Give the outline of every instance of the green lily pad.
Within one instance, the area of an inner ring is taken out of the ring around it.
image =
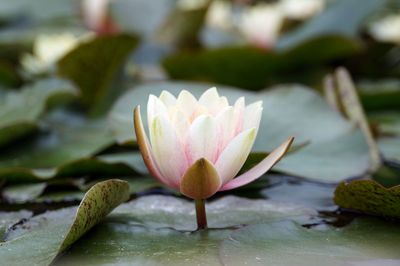
[[[12,202],[22,203],[23,202],[30,201],[40,196],[43,192],[47,186],[47,184],[45,183],[37,183],[35,184],[23,184],[11,186],[7,187],[2,190],[2,197],[6,199],[7,201]]]
[[[282,50],[289,49],[307,41],[322,36],[331,35],[346,36],[353,39],[358,39],[358,32],[362,26],[362,24],[366,17],[384,5],[389,1],[373,0],[367,0],[362,2],[362,4],[357,0],[339,0],[334,2],[318,15],[294,31],[287,34],[281,37],[277,44],[277,49]],[[353,12],[356,8],[357,12]]]
[[[270,151],[289,136],[294,136],[296,140],[295,145],[301,146],[284,158],[274,169],[284,172],[324,182],[338,182],[347,178],[360,175],[366,172],[369,167],[368,147],[361,132],[353,127],[353,125],[329,107],[327,103],[315,92],[300,86],[281,86],[271,90],[263,91],[258,93],[246,91],[224,86],[218,86],[219,93],[228,97],[231,102],[241,96],[245,96],[247,104],[262,99],[264,110],[260,128],[253,151],[262,152]],[[208,84],[181,82],[162,82],[158,83],[149,83],[135,87],[122,96],[116,103],[110,113],[110,124],[116,139],[120,144],[133,143],[134,139],[132,110],[137,105],[141,105],[145,111],[149,94],[159,95],[162,90],[167,90],[176,95],[183,89],[187,89],[197,97],[206,89],[213,86]],[[144,111],[141,115],[146,115]],[[144,123],[148,119],[143,119]]]
[[[376,128],[380,136],[377,141],[381,152],[386,160],[395,162],[400,164],[400,113],[395,111],[385,111],[381,112],[374,112],[369,115],[369,120],[372,125]]]
[[[378,141],[379,146],[385,158],[389,160],[394,161],[400,164],[400,136],[398,137],[388,137],[380,138]]]
[[[28,134],[37,128],[38,120],[48,106],[53,105],[65,98],[76,96],[77,92],[71,83],[63,80],[55,79],[48,79],[44,80],[41,80],[31,85],[26,86],[17,92],[12,91],[5,94],[0,101],[0,147],[4,146],[15,140]]]
[[[227,196],[208,203],[206,207],[209,227],[214,228],[222,228],[236,226],[244,224],[262,223],[264,221],[273,221],[285,219],[290,217],[298,220],[306,219],[317,214],[312,208],[305,207],[299,204],[289,203],[281,203],[277,201],[267,201],[262,199],[254,200],[247,199],[234,196]],[[155,196],[146,196],[122,205],[116,209],[110,217],[123,217],[127,221],[134,221],[145,225],[152,228],[169,227],[179,230],[196,230],[194,202],[170,196]]]
[[[397,249],[400,242],[400,230],[397,225],[370,219],[372,220],[356,220],[350,225],[344,228],[308,229],[292,222],[281,223],[252,225],[233,232],[230,237],[224,240],[220,248],[220,258],[223,265],[274,265],[278,266],[289,265],[325,265],[329,266],[344,265],[384,265],[391,266],[400,264],[400,254]]]
[[[122,205],[115,210],[86,237],[78,242],[56,263],[62,265],[72,265],[78,262],[87,265],[125,264],[138,265],[186,265],[193,263],[197,265],[218,265],[218,246],[222,239],[229,237],[230,232],[243,224],[265,221],[275,221],[288,218],[297,219],[302,216],[315,215],[315,211],[297,205],[280,203],[262,200],[251,200],[230,196],[222,198],[207,204],[207,213],[211,227],[221,228],[198,232],[180,231],[175,230],[192,230],[196,229],[195,220],[194,203],[186,200],[163,196],[146,196]]]
[[[390,188],[386,188],[373,180],[358,180],[347,183],[340,183],[336,189],[334,200],[336,204],[343,208],[356,210],[362,212],[374,215],[391,217],[400,218],[400,186],[395,186]]]
[[[63,57],[58,63],[58,70],[61,75],[73,81],[80,88],[82,95],[82,102],[90,111],[91,115],[99,115],[107,111],[114,99],[119,96],[123,87],[121,84],[112,84],[118,80],[118,72],[122,67],[124,62],[136,46],[139,40],[133,35],[119,35],[98,37],[83,43]]]
[[[320,80],[328,70],[320,65],[331,61],[346,57],[355,53],[360,50],[360,45],[353,40],[347,38],[335,36],[327,36],[319,39],[313,39],[292,49],[285,51],[267,51],[253,47],[225,47],[192,52],[186,51],[171,55],[167,57],[163,60],[162,64],[169,76],[174,79],[204,81],[222,84],[255,90],[259,90],[264,88],[269,85],[282,83],[299,82],[306,84],[314,84],[316,80]]]
[[[2,150],[0,154],[0,177],[8,179],[32,180],[31,177],[38,176],[44,178],[72,174],[78,172],[83,172],[87,173],[96,169],[94,164],[86,163],[85,159],[89,159],[95,154],[112,144],[113,140],[104,120],[89,120],[81,116],[63,112],[53,112],[43,120],[43,126],[48,129],[48,132],[43,132],[34,138],[18,146],[14,146],[6,150]],[[69,163],[74,162],[80,167],[70,167]],[[104,170],[105,166],[93,172],[101,174],[100,170]],[[114,166],[110,171],[116,170]],[[59,167],[58,171],[53,168]],[[130,173],[134,172],[130,169]]]
[[[20,210],[22,211],[14,212],[0,212],[0,243],[2,242],[4,235],[5,232],[9,227],[23,219],[27,219],[31,217],[32,216],[32,212],[24,210]]]
[[[101,220],[113,209],[129,197],[128,186],[126,182],[114,179],[96,184],[86,194],[78,208],[68,208],[57,211],[49,212],[35,217],[23,224],[15,227],[7,233],[5,241],[0,244],[0,251],[2,262],[8,265],[49,265],[59,253],[65,250]]]

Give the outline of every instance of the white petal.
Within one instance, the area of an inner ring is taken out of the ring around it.
[[[182,140],[185,139],[190,125],[189,121],[183,112],[175,106],[172,107],[168,109],[169,113],[170,120],[178,135],[178,138]]]
[[[228,100],[225,96],[221,96],[223,97],[220,97],[219,104],[219,109],[221,110],[229,106],[229,104]]]
[[[168,116],[168,111],[164,104],[160,99],[153,95],[149,95],[149,98],[147,106],[147,113],[148,125],[151,125],[153,120],[155,116],[160,115],[166,117]]]
[[[187,161],[183,150],[183,146],[170,122],[162,116],[158,115],[153,119],[153,121],[149,128],[150,134],[150,140],[152,147],[153,152],[162,175],[175,182],[175,184],[179,185],[179,181],[185,171],[188,167]]]
[[[295,138],[291,137],[268,155],[268,156],[255,166],[248,171],[232,180],[224,185],[221,189],[222,191],[227,190],[233,189],[247,184],[255,180],[260,177],[272,168],[285,154],[289,149],[294,139]]]
[[[255,127],[257,131],[258,131],[260,124],[263,109],[262,105],[262,101],[258,101],[256,102],[251,104],[247,106],[246,107],[244,111],[243,130]]]
[[[191,117],[193,112],[197,109],[198,104],[196,98],[189,92],[185,90],[181,91],[177,99],[177,107],[189,118]]]
[[[134,111],[134,126],[135,132],[137,139],[137,143],[141,152],[144,162],[148,169],[151,175],[155,177],[161,182],[165,184],[174,188],[177,188],[175,183],[170,181],[169,179],[164,177],[161,173],[157,164],[155,160],[153,152],[150,145],[145,131],[143,125],[140,112],[140,106],[137,106]]]
[[[250,152],[256,137],[256,129],[252,128],[245,131],[241,133],[232,140],[223,151],[217,160],[215,165],[218,172],[222,180],[223,185],[234,178],[241,168],[245,162]]]
[[[176,101],[177,101],[176,97],[167,91],[163,90],[160,95],[159,98],[164,104],[167,108],[172,107],[170,106],[176,105]]]
[[[194,121],[190,127],[187,140],[187,154],[189,165],[193,164],[196,161],[201,158],[205,158],[212,162],[215,162],[217,151],[218,140],[217,135],[217,129],[215,121],[212,117],[203,115],[199,117]]]
[[[204,92],[199,99],[199,104],[205,107],[209,110],[210,113],[215,114],[217,113],[220,108],[220,98],[216,88],[214,87],[213,87]]]

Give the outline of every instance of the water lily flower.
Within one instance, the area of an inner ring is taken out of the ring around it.
[[[210,197],[219,191],[230,190],[247,184],[257,179],[274,166],[288,150],[294,138],[290,138],[273,151],[258,164],[248,171],[237,176],[251,150],[259,128],[263,109],[261,100],[246,106],[244,97],[240,97],[233,105],[229,105],[227,98],[219,95],[215,87],[203,92],[198,101],[189,91],[183,90],[177,98],[167,91],[163,91],[159,97],[150,94],[147,106],[147,118],[150,138],[147,137],[141,117],[139,105],[134,109],[134,124],[137,141],[144,161],[150,173],[161,182],[170,187],[179,191],[186,196],[195,200],[196,204],[197,218],[199,228],[205,228],[207,224],[205,215],[204,200]]]
[[[21,64],[26,72],[30,74],[41,74],[46,72],[50,70],[57,61],[77,46],[79,43],[78,37],[77,37],[71,33],[66,32],[61,34],[42,34],[35,38],[33,46],[33,54],[24,54],[21,59]]]
[[[393,14],[383,18],[374,22],[370,25],[369,30],[370,34],[377,40],[382,42],[386,42],[393,43],[400,45],[400,13],[398,14]]]
[[[101,35],[104,34],[108,34],[118,32],[118,28],[113,22],[109,13],[109,7],[111,0],[82,0],[81,5],[81,9],[83,17],[84,22],[89,29]]]
[[[270,49],[274,47],[279,37],[282,26],[285,18],[283,13],[279,6],[271,4],[258,4],[245,10],[242,15],[240,22],[238,26],[239,30],[243,35],[247,39],[252,43],[257,46],[261,48]]]

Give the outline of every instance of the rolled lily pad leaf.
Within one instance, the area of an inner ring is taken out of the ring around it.
[[[309,41],[294,48],[283,52],[271,51],[267,51],[253,47],[226,47],[192,52],[186,51],[171,55],[167,57],[163,60],[162,64],[169,76],[174,79],[201,81],[205,81],[239,87],[254,90],[259,90],[264,88],[269,85],[281,83],[300,82],[306,84],[312,84],[323,76],[328,70],[320,66],[336,59],[346,57],[355,53],[360,50],[360,45],[352,40],[343,37],[331,36],[326,37]]]
[[[400,230],[398,225],[371,219],[358,219],[348,226],[343,228],[307,229],[293,222],[253,225],[242,228],[232,233],[230,237],[224,240],[220,248],[220,259],[224,265],[272,265],[281,266],[292,265],[307,266],[311,264],[331,266],[344,265],[385,265],[389,266],[400,265],[400,254],[397,249],[400,242]]]
[[[4,242],[0,244],[0,254],[2,259],[2,263],[9,265],[49,265],[59,253],[66,249],[99,222],[111,211],[122,202],[128,199],[129,195],[129,187],[127,183],[120,180],[115,179],[95,184],[86,194],[78,208],[68,208],[56,211],[51,211],[35,217],[20,225],[12,228],[12,230],[8,231]]]
[[[253,152],[270,152],[289,136],[294,136],[297,141],[293,144],[298,147],[287,155],[275,166],[275,170],[324,182],[339,182],[347,178],[360,175],[366,172],[369,168],[368,146],[361,132],[339,114],[329,107],[325,100],[313,91],[301,86],[281,86],[257,93],[224,86],[218,86],[219,93],[227,97],[232,104],[240,96],[245,96],[247,104],[255,101],[262,100],[264,109],[261,124],[254,147]],[[135,139],[132,123],[133,119],[132,111],[135,106],[140,105],[145,108],[150,94],[159,95],[162,90],[167,90],[177,96],[182,89],[188,90],[197,97],[208,88],[214,86],[209,84],[182,82],[161,82],[159,83],[149,83],[135,87],[122,96],[116,103],[110,113],[111,127],[116,139],[120,144],[133,143]],[[146,119],[143,119],[144,127],[147,128]]]
[[[373,0],[365,0],[361,6],[359,0],[339,0],[334,2],[324,11],[294,31],[282,36],[278,42],[276,48],[280,50],[289,49],[307,41],[311,39],[315,39],[322,36],[332,35],[345,36],[355,39],[357,39],[358,32],[361,27],[364,20],[370,14],[386,4],[389,1]],[[357,12],[353,12],[356,8]]]
[[[343,208],[350,209],[369,214],[388,217],[400,218],[400,186],[395,186],[390,188],[386,188],[373,180],[357,180],[347,183],[343,182],[336,188],[334,200],[336,204]]]
[[[98,115],[107,111],[114,99],[119,96],[123,87],[120,83],[119,86],[113,86],[113,82],[117,81],[117,73],[122,67],[124,62],[137,44],[138,40],[135,36],[127,35],[116,35],[114,36],[104,36],[95,38],[80,45],[62,58],[58,63],[58,70],[61,75],[71,80],[80,88],[82,95],[82,102],[90,111],[91,115]]]
[[[61,99],[65,100],[65,97],[73,97],[77,95],[77,91],[71,83],[64,80],[56,79],[46,79],[38,81],[32,85],[28,85],[17,92],[12,91],[6,93],[0,100],[0,147],[7,145],[12,141],[24,136],[29,133],[37,127],[38,120],[48,106],[57,103]]]
[[[5,231],[11,226],[16,223],[22,220],[23,219],[27,219],[31,217],[32,216],[32,212],[24,210],[20,210],[22,211],[14,212],[0,212],[0,243],[2,242]]]

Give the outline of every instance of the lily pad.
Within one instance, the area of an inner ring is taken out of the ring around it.
[[[251,200],[230,196],[222,198],[207,204],[207,212],[211,226],[221,228],[197,232],[190,232],[185,230],[192,230],[196,229],[195,220],[194,203],[186,200],[163,196],[146,196],[120,206],[88,235],[75,244],[57,263],[61,265],[72,265],[78,262],[87,265],[125,264],[140,265],[186,265],[194,263],[198,265],[219,265],[218,252],[218,246],[222,239],[227,238],[232,231],[243,224],[265,221],[275,221],[289,218],[298,219],[303,216],[316,215],[315,211],[296,204],[281,204],[276,202],[261,200]]]
[[[43,132],[34,138],[21,145],[12,147],[12,149],[2,150],[0,154],[0,177],[4,177],[8,179],[22,179],[34,176],[40,176],[44,178],[55,176],[57,172],[54,168],[59,167],[67,173],[81,172],[87,170],[85,167],[94,169],[92,165],[83,163],[79,160],[89,158],[113,143],[112,137],[108,129],[104,120],[89,120],[81,116],[63,112],[53,112],[43,120],[44,128],[48,128],[47,132]],[[81,166],[75,169],[67,166],[74,161],[79,161],[75,163]]]
[[[241,96],[245,96],[247,104],[262,99],[264,110],[260,128],[253,151],[262,152],[270,151],[289,136],[295,136],[297,145],[301,147],[294,150],[281,161],[274,169],[284,172],[324,182],[338,182],[347,178],[363,174],[369,167],[368,145],[360,131],[329,107],[327,103],[315,92],[304,87],[292,85],[294,86],[283,86],[257,93],[224,86],[218,86],[219,94],[227,96],[231,102]],[[212,86],[208,84],[183,82],[163,82],[159,83],[149,83],[135,87],[122,96],[116,103],[110,113],[110,124],[116,139],[121,144],[132,143],[136,140],[131,126],[133,122],[132,111],[136,105],[146,106],[149,94],[159,95],[162,90],[167,90],[176,95],[183,89],[187,89],[197,97],[206,89]],[[148,119],[143,119],[144,123]]]
[[[394,161],[400,164],[400,136],[398,137],[387,137],[379,139],[378,143],[381,150],[384,156],[387,160]]]
[[[72,97],[77,95],[77,91],[72,84],[66,81],[57,79],[47,79],[45,80],[40,80],[32,85],[28,85],[17,92],[12,91],[5,94],[0,101],[0,147],[4,146],[17,139],[24,136],[37,128],[38,120],[48,106],[56,103],[61,99]]]
[[[126,182],[118,180],[109,180],[95,185],[88,191],[78,208],[68,208],[57,211],[48,212],[44,214],[37,216],[18,226],[13,227],[7,234],[4,242],[0,244],[0,251],[2,262],[8,265],[49,265],[59,253],[66,249],[88,231],[108,214],[113,209],[129,197],[128,186]]]
[[[2,190],[2,197],[5,199],[10,202],[15,202],[20,203],[24,202],[29,201],[36,198],[41,195],[47,186],[47,184],[45,183],[37,183],[35,184],[23,184],[12,186],[7,187]]]
[[[58,70],[61,75],[71,80],[80,88],[82,95],[82,102],[90,111],[91,115],[99,115],[107,111],[114,99],[120,95],[123,85],[114,86],[113,82],[116,82],[118,78],[117,76],[118,72],[122,67],[124,62],[136,46],[139,40],[133,35],[120,35],[98,37],[83,43],[63,57],[58,63]]]
[[[347,38],[335,36],[329,36],[317,39],[312,39],[305,43],[286,51],[267,51],[254,47],[241,46],[216,48],[214,49],[191,52],[187,51],[181,52],[168,56],[163,60],[162,64],[169,76],[173,79],[204,81],[222,84],[255,90],[259,90],[264,88],[269,85],[281,83],[300,82],[306,84],[314,84],[315,80],[319,80],[328,70],[320,65],[346,57],[360,51],[360,45],[356,42]],[[324,50],[319,48],[324,46]]]
[[[220,249],[220,258],[223,265],[295,265],[325,265],[329,266],[346,265],[384,265],[389,266],[400,265],[400,255],[398,251],[398,246],[400,242],[400,230],[397,225],[375,220],[361,220],[356,220],[350,225],[343,228],[307,229],[293,222],[253,225],[237,230],[229,238],[224,240]]]
[[[400,218],[400,186],[395,186],[390,188],[386,188],[373,180],[358,180],[347,183],[342,183],[336,188],[334,200],[336,204],[343,208],[356,210],[362,212],[374,215],[390,217]]]
[[[9,227],[23,219],[27,219],[31,217],[32,216],[32,212],[24,210],[20,210],[22,211],[14,212],[0,212],[0,243],[2,242],[4,233]]]

